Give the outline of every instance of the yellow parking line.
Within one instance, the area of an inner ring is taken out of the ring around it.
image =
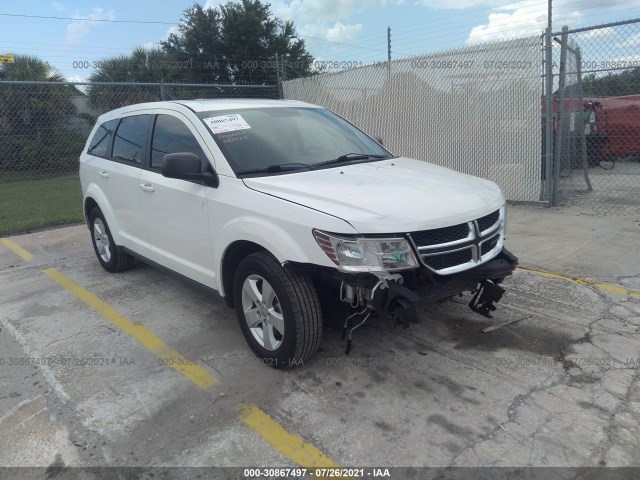
[[[243,404],[239,408],[239,418],[241,422],[264,438],[271,446],[286,457],[302,467],[315,467],[334,468],[338,466],[333,462],[314,446],[306,442],[300,437],[293,435],[288,432],[278,423],[270,417],[258,407],[254,405]]]
[[[141,324],[135,323],[117,311],[105,302],[67,277],[55,268],[51,268],[43,271],[46,275],[101,315],[112,324],[122,330],[148,350],[164,360],[173,368],[182,374],[203,390],[209,390],[219,381],[208,372],[198,366],[192,364],[175,350],[167,345],[149,329]],[[277,422],[255,405],[249,404],[242,404],[239,408],[239,419],[242,423],[265,439],[268,444],[293,462],[305,468],[321,467],[329,468],[338,466],[317,448],[299,437],[288,432]]]
[[[16,243],[11,240],[7,238],[0,238],[0,244],[4,245],[8,249],[21,258],[26,261],[32,261],[33,255],[29,252]]]
[[[594,287],[606,291],[635,298],[640,298],[640,292],[627,289],[623,287],[615,285],[590,281],[586,279],[578,277],[573,277],[552,272],[545,271],[521,266],[517,267],[521,270],[549,278],[559,279],[585,286]]]
[[[67,277],[55,268],[51,268],[43,271],[46,275],[101,315],[112,324],[122,330],[148,350],[167,363],[166,364],[186,377],[201,389],[207,391],[220,381],[207,371],[191,362],[174,349],[163,342],[153,331],[141,324],[132,321],[117,311],[108,304]]]

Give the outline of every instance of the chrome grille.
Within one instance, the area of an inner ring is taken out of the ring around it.
[[[437,229],[412,232],[408,235],[419,253],[422,263],[431,270],[440,274],[450,274],[465,270],[489,260],[497,255],[502,248],[504,228],[504,207],[480,218],[465,223]]]
[[[469,232],[468,223],[431,230],[420,231],[411,233],[412,237],[417,245],[426,246],[436,245],[448,243],[464,239],[468,236]]]
[[[496,247],[500,239],[500,234],[496,234],[491,238],[482,242],[481,247],[481,255],[484,255],[483,256],[487,254]]]
[[[500,217],[500,210],[496,210],[496,211],[477,220],[480,231],[483,232],[489,229],[495,225],[498,221]]]

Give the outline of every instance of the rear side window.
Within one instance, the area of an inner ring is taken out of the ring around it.
[[[138,164],[142,164],[144,153],[144,147],[146,140],[150,115],[138,115],[123,118],[120,123],[114,140],[112,158],[116,160],[124,160]]]
[[[90,143],[87,153],[98,157],[109,158],[108,151],[116,126],[117,128],[118,120],[116,119],[104,123],[99,126]]]
[[[182,121],[175,117],[167,115],[158,115],[153,134],[151,157],[151,169],[162,169],[162,160],[165,155],[170,153],[187,152],[196,154],[202,162],[206,158],[204,153],[198,142],[189,129]]]

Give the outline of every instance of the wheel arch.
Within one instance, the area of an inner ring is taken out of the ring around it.
[[[97,202],[91,197],[87,197],[84,201],[84,209],[83,207],[85,222],[88,228],[91,229],[91,225],[90,224],[89,219],[91,212],[95,207],[99,208],[99,206]]]
[[[109,227],[109,229],[116,245],[121,245],[119,231],[119,226],[115,216],[112,211],[111,206],[103,192],[93,185],[91,185],[87,190],[83,203],[85,221],[89,229],[90,228],[89,217],[93,208],[99,208],[103,215]]]
[[[232,308],[235,306],[233,287],[234,274],[239,264],[244,258],[253,253],[260,251],[268,251],[265,247],[251,241],[245,240],[237,240],[228,246],[225,251],[222,258],[222,266],[221,270],[222,274],[222,291],[227,305]]]

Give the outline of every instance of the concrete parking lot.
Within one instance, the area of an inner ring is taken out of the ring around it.
[[[340,331],[325,331],[320,352],[304,365],[281,372],[261,364],[245,344],[234,314],[221,299],[141,263],[121,275],[104,272],[95,258],[86,226],[80,225],[17,236],[0,241],[0,466],[129,466],[218,466],[467,467],[565,467],[640,466],[640,284],[639,217],[590,215],[577,209],[543,209],[515,205],[509,212],[507,247],[519,257],[522,267],[506,283],[507,292],[491,320],[469,311],[467,297],[418,309],[422,322],[406,330],[376,318],[355,333],[353,351],[347,357]],[[482,328],[513,322],[486,334]]]

